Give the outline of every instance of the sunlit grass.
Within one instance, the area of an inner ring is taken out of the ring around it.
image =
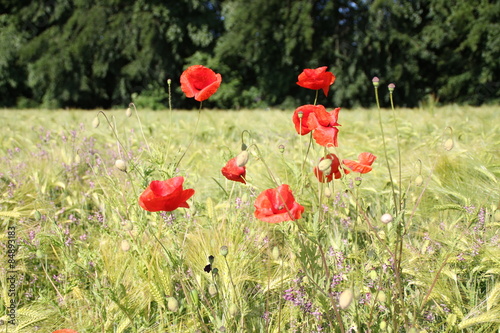
[[[345,330],[354,327],[359,331],[390,332],[395,322],[407,330],[491,332],[499,328],[500,224],[499,220],[500,134],[496,107],[475,108],[452,106],[433,109],[396,110],[402,159],[401,182],[404,222],[402,267],[404,300],[398,300],[389,263],[396,238],[397,222],[382,224],[380,215],[395,212],[376,110],[341,110],[339,144],[333,151],[342,159],[355,159],[364,150],[378,156],[372,172],[364,175],[360,186],[354,185],[355,174],[329,184],[319,184],[311,171],[325,152],[314,145],[306,161],[307,178],[304,184],[300,173],[309,138],[296,135],[289,111],[203,111],[197,132],[193,133],[198,112],[178,111],[147,112],[138,107],[146,142],[136,119],[125,117],[125,110],[105,112],[117,130],[118,143],[103,116],[97,129],[91,126],[97,111],[0,111],[3,124],[0,168],[2,244],[6,244],[6,227],[15,225],[18,239],[17,270],[18,327],[8,327],[19,332],[49,331],[68,326],[82,332],[214,332],[224,327],[228,332],[340,331],[327,290],[331,284],[334,297],[350,287],[356,295],[350,307],[340,312]],[[307,208],[302,220],[272,226],[253,218],[253,201],[259,192],[275,186],[273,179],[291,186],[298,201]],[[149,213],[140,209],[136,199],[152,179],[167,179],[177,174],[186,177],[185,187],[197,191],[190,201],[191,208],[168,213]],[[240,153],[243,130],[246,145],[256,144],[247,166],[247,186],[226,180],[219,171],[226,161]],[[382,110],[389,161],[394,176],[398,171],[397,147],[392,111]],[[215,255],[216,274],[203,272],[210,255]],[[7,306],[7,285],[2,278],[2,314]],[[127,160],[127,174],[113,166],[118,158]],[[178,309],[169,308],[168,296],[179,301]],[[194,134],[193,143],[176,169],[176,165]],[[295,303],[284,298],[287,290],[298,298]],[[443,145],[450,137],[455,145],[448,152]],[[322,194],[326,185],[334,192],[329,199]],[[222,246],[229,247],[226,258],[219,253]],[[401,301],[402,313],[395,313],[395,303]]]

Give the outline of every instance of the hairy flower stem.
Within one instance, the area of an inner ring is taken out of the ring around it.
[[[136,115],[136,117],[138,121],[139,127],[149,153],[151,153],[151,150],[148,142],[146,138],[144,133],[143,128],[138,112],[134,103],[130,103],[129,106],[134,108],[134,111]]]
[[[391,110],[392,108],[394,126],[395,126],[396,137],[396,141],[398,156],[398,165],[399,181],[398,186],[399,184],[399,199],[398,204],[396,207],[396,213],[398,212],[397,209],[402,209],[401,205],[402,205],[401,199],[402,191],[402,162],[400,145],[399,136],[399,132],[396,117],[393,99],[393,94],[392,90],[389,90],[390,94]]]
[[[201,116],[202,104],[202,102],[200,102],[200,106],[198,112],[198,117],[195,126],[193,134],[189,143],[187,147],[177,162],[174,167],[174,170],[177,169],[177,168],[187,152],[192,144],[194,140],[197,130]]]

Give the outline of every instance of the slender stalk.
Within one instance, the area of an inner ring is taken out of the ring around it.
[[[187,147],[180,158],[177,162],[174,167],[174,170],[177,169],[177,168],[187,152],[192,144],[194,140],[197,130],[201,116],[202,104],[202,102],[200,102],[200,106],[198,112],[198,116],[196,124],[194,130],[193,134],[189,143]]]

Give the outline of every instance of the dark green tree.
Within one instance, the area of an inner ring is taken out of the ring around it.
[[[81,107],[85,108],[108,107],[115,105],[127,105],[133,93],[152,93],[165,96],[167,78],[177,81],[184,66],[184,61],[197,50],[211,49],[222,26],[218,17],[216,1],[180,0],[175,2],[110,0],[93,1],[71,0],[54,0],[50,2],[40,1],[31,2],[25,1],[14,2],[7,7],[5,28],[22,41],[19,47],[12,49],[13,54],[7,59],[18,58],[19,66],[24,75],[18,75],[17,80],[28,87],[35,101],[49,107]],[[6,85],[3,79],[0,87]],[[185,100],[177,99],[181,103]]]

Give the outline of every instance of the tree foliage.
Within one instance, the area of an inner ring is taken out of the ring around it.
[[[1,105],[89,108],[123,106],[138,97],[160,106],[167,102],[167,79],[172,79],[174,107],[191,108],[197,105],[182,97],[177,78],[188,65],[203,64],[222,74],[223,84],[208,106],[224,108],[260,107],[275,106],[289,108],[312,101],[313,93],[295,85],[296,77],[303,69],[327,66],[338,78],[328,97],[321,96],[320,103],[342,107],[368,106],[373,103],[371,81],[372,76],[379,76],[382,83],[396,82],[397,105],[415,106],[430,95],[444,103],[460,103],[479,104],[497,102],[500,98],[499,61],[500,3],[486,0],[460,0],[454,3],[444,0],[417,0],[411,1],[371,0],[356,2],[345,0],[332,1],[324,0],[193,0],[161,1],[89,0],[14,1],[0,0],[0,81]]]

